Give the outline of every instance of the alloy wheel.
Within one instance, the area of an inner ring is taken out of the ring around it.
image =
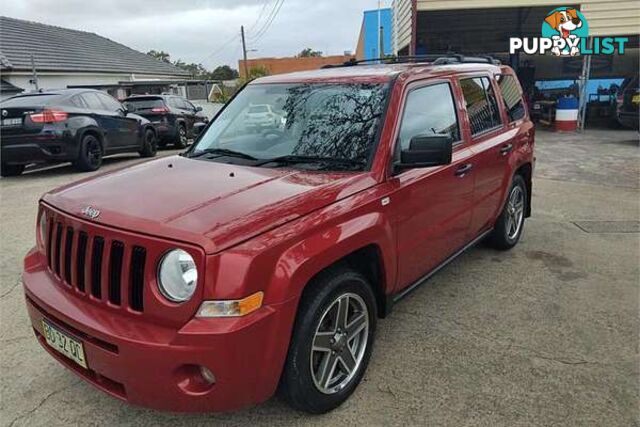
[[[323,314],[317,328],[313,339],[310,363],[313,380],[317,389],[324,394],[334,394],[345,388],[357,373],[362,363],[367,345],[369,330],[369,315],[367,307],[363,299],[355,293],[347,293],[341,295],[332,302]]]
[[[510,193],[507,205],[506,216],[507,214],[506,223],[507,237],[512,240],[516,238],[518,235],[522,226],[524,214],[524,192],[520,186],[515,186]]]

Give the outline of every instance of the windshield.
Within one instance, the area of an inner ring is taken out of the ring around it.
[[[190,157],[202,157],[202,153],[215,152],[219,155],[208,160],[220,161],[267,167],[280,167],[282,163],[269,163],[264,160],[278,159],[296,167],[310,167],[302,160],[314,161],[313,169],[336,169],[339,160],[344,164],[350,164],[352,169],[364,169],[373,150],[387,94],[388,84],[377,84],[364,83],[354,84],[300,83],[296,84],[256,84],[247,86],[219,115],[189,154]],[[230,151],[235,152],[236,156],[229,156]],[[321,162],[330,159],[334,162]]]

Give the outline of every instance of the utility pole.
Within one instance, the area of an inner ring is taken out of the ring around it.
[[[243,52],[244,66],[245,77],[248,81],[249,77],[249,73],[247,61],[247,53],[245,37],[244,26],[241,26],[241,30],[242,48]]]
[[[30,55],[32,70],[32,78],[31,82],[35,85],[35,90],[39,92],[39,87],[38,80],[37,71],[36,71],[34,55],[32,54]]]

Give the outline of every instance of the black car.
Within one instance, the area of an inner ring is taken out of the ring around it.
[[[617,116],[619,123],[626,127],[638,130],[639,128],[639,116],[640,94],[640,86],[638,76],[626,78],[623,82],[617,96]]]
[[[150,120],[154,125],[160,138],[159,145],[163,146],[170,142],[179,148],[187,147],[188,139],[195,136],[193,128],[196,123],[208,123],[208,118],[202,111],[202,107],[193,105],[190,101],[182,97],[173,95],[138,95],[127,98],[123,101],[125,105],[129,110]]]
[[[0,102],[1,121],[0,125],[1,167],[0,171],[2,176],[20,175],[27,164],[71,161],[80,171],[92,171],[101,167],[103,156],[126,152],[137,152],[144,157],[154,157],[157,150],[157,134],[152,124],[145,118],[131,113],[118,101],[104,92],[86,89],[65,89],[53,91],[39,92],[16,96]]]

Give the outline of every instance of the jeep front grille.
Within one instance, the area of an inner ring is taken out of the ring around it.
[[[77,289],[80,293],[116,307],[123,307],[123,295],[127,295],[126,304],[133,311],[142,312],[144,305],[144,276],[147,253],[145,248],[134,244],[128,245],[123,241],[80,230],[73,220],[59,216],[50,216],[47,229],[46,248],[49,269],[66,285]]]

